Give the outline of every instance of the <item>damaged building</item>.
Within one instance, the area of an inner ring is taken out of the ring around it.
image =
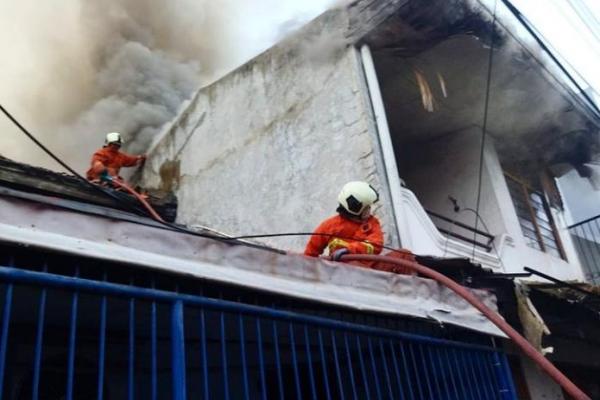
[[[233,240],[206,228],[192,232],[152,220],[123,193],[104,196],[77,178],[0,158],[0,310],[0,382],[4,398],[195,398],[341,398],[353,395],[420,398],[491,398],[515,396],[507,356],[500,344],[506,336],[484,316],[448,288],[424,277],[394,274],[292,254],[256,243]],[[497,304],[497,293],[478,284],[468,284],[473,276],[492,277],[466,260],[425,257],[419,261],[471,287],[472,293],[491,309],[515,309],[513,304]],[[155,208],[166,218],[173,211],[168,205]]]
[[[200,89],[148,154],[148,161],[133,179],[157,196],[170,195],[156,210],[177,222],[176,228],[153,221],[128,197],[108,198],[77,179],[0,159],[1,322],[0,353],[0,395],[13,399],[47,397],[52,398],[369,398],[444,399],[567,399],[560,387],[520,353],[496,326],[447,288],[423,276],[394,274],[300,256],[307,237],[294,234],[308,232],[335,211],[337,190],[347,181],[365,180],[382,194],[374,212],[381,220],[388,246],[410,249],[420,263],[458,281],[500,314],[592,397],[600,399],[597,330],[600,307],[594,287],[584,284],[590,267],[581,256],[581,241],[570,232],[557,179],[574,169],[586,180],[594,177],[586,166],[597,153],[600,114],[521,21],[509,2],[359,0],[324,13],[290,37],[210,85]],[[239,241],[230,237],[278,233],[292,234]]]
[[[205,225],[232,235],[310,231],[335,209],[335,193],[343,182],[357,179],[371,181],[383,194],[376,213],[381,219],[389,245],[406,247],[417,254],[468,258],[496,273],[522,273],[525,266],[563,281],[584,282],[590,268],[582,263],[580,240],[568,230],[566,212],[556,180],[574,169],[584,181],[591,177],[586,165],[597,155],[600,117],[597,107],[577,91],[569,77],[508,2],[495,2],[431,1],[423,4],[412,1],[359,1],[324,14],[295,34],[216,82],[200,90],[154,148],[140,178],[143,186],[172,188],[179,201],[179,221],[189,225]],[[305,237],[257,239],[275,247],[301,252]],[[519,281],[548,282],[536,275]],[[542,395],[531,388],[532,399]],[[176,178],[169,172],[177,168]]]

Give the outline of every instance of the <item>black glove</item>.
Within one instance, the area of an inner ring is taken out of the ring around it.
[[[351,252],[346,248],[342,248],[337,250],[332,254],[332,260],[335,261],[340,261],[341,257],[346,254],[348,254]]]

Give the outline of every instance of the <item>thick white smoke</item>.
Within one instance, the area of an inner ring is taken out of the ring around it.
[[[56,153],[79,171],[84,171],[91,153],[102,144],[103,136],[108,131],[122,131],[127,142],[126,150],[135,153],[143,153],[155,136],[172,118],[198,88],[239,65],[335,3],[331,0],[305,0],[300,3],[293,0],[117,0],[90,1],[86,0],[62,0],[58,2],[27,0],[16,2],[0,0],[0,46],[2,53],[0,84],[0,102]],[[0,119],[0,154],[23,162],[57,168],[51,160],[43,155],[1,116]]]

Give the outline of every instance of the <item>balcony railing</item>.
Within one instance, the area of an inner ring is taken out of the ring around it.
[[[426,210],[427,214],[431,217],[435,225],[439,232],[448,237],[459,240],[472,246],[478,247],[488,252],[492,251],[492,243],[494,239],[494,236],[486,232],[474,228],[468,225],[429,210]]]
[[[587,278],[592,282],[596,284],[600,284],[600,215],[593,217],[572,225],[568,227],[574,242]]]

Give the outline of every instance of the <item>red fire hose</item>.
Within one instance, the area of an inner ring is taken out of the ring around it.
[[[122,188],[138,199],[147,210],[154,219],[160,222],[165,222],[160,216],[147,201],[145,198],[125,183],[117,179],[111,179],[110,182],[113,185],[118,188]]]
[[[591,398],[580,389],[539,352],[522,336],[514,329],[497,313],[487,307],[475,296],[467,289],[446,276],[418,263],[387,256],[373,255],[361,255],[347,254],[340,257],[340,261],[363,261],[391,263],[408,268],[440,283],[447,287],[463,298],[483,314],[502,331],[532,360],[541,368],[571,396],[576,400],[591,400]]]
[[[440,283],[456,293],[477,309],[512,340],[521,350],[556,382],[575,400],[592,400],[567,377],[539,352],[522,336],[514,329],[497,313],[487,307],[467,289],[446,276],[418,263],[387,256],[347,254],[340,257],[340,261],[363,261],[389,263],[408,268]],[[123,182],[113,178],[112,184],[127,191],[140,201],[156,221],[164,222],[144,197]]]

